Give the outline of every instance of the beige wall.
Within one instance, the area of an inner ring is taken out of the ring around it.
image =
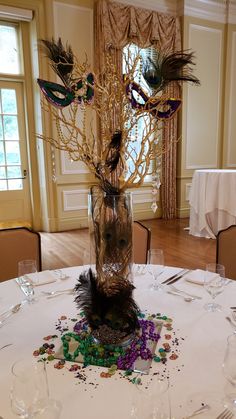
[[[178,190],[178,216],[183,217],[189,215],[189,208],[188,197],[194,170],[204,168],[231,168],[236,167],[236,121],[233,117],[234,111],[233,99],[236,93],[236,84],[234,75],[236,71],[236,43],[235,24],[227,24],[223,21],[217,22],[211,20],[188,16],[184,16],[183,21],[183,49],[191,49],[196,52],[196,74],[201,82],[201,86],[197,87],[189,85],[183,88],[182,128],[181,145],[179,145],[177,186]],[[223,20],[219,16],[215,20]]]

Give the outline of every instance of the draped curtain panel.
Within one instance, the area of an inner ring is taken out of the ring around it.
[[[153,46],[158,50],[170,53],[181,49],[181,40],[180,23],[178,18],[168,15],[107,0],[97,0],[95,7],[95,56],[96,70],[101,76],[106,70],[105,58],[108,50],[122,77],[122,50],[128,43],[134,43],[142,48]],[[165,123],[163,131],[163,140],[166,147],[166,151],[163,155],[162,160],[162,183],[161,192],[162,214],[163,218],[170,219],[176,217],[176,160],[177,138],[177,115],[172,120]],[[180,92],[177,86],[171,86],[164,93],[170,94],[170,97],[179,97]]]

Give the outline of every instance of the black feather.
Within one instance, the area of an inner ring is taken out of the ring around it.
[[[127,335],[133,332],[138,326],[138,317],[139,309],[132,297],[132,293],[134,288],[132,284],[120,290],[119,294],[109,297],[106,296],[97,285],[96,277],[89,268],[89,271],[82,273],[79,278],[78,282],[75,287],[75,291],[77,295],[75,299],[78,308],[83,310],[86,319],[90,327],[95,330],[102,325],[106,325],[112,329],[123,332]]]
[[[182,81],[191,82],[195,84],[199,85],[200,83],[199,79],[192,74],[193,69],[190,67],[195,65],[194,60],[194,52],[176,52],[171,54],[166,55],[158,54],[155,62],[149,57],[143,68],[143,76],[146,81],[150,87],[156,92],[161,90],[168,84],[172,81]]]
[[[66,44],[66,49],[63,45],[60,36],[57,42],[55,42],[53,37],[51,41],[42,39],[41,43],[46,53],[48,58],[50,59],[52,68],[65,84],[65,85],[70,86],[70,80],[71,74],[73,70],[74,64],[74,55],[70,46]]]
[[[108,156],[106,160],[106,165],[110,170],[110,172],[113,172],[116,168],[119,162],[120,158],[120,152],[122,137],[122,132],[120,131],[116,131],[112,138],[108,148]]]
[[[116,131],[112,137],[109,147],[110,149],[112,148],[118,150],[120,150],[121,143],[122,137],[122,132],[120,131]]]

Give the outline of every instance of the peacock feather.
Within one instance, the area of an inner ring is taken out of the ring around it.
[[[146,81],[151,89],[156,93],[161,90],[165,87],[172,81],[182,81],[191,82],[197,85],[201,84],[200,83],[199,79],[192,74],[192,66],[195,66],[194,59],[194,53],[186,51],[182,52],[178,51],[171,54],[164,54],[158,53],[156,58],[154,62],[149,56],[143,68],[143,76]]]

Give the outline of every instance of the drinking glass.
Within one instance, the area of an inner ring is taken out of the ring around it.
[[[49,396],[48,391],[48,386],[46,370],[46,364],[43,362],[34,362],[30,360],[21,359],[14,363],[11,370],[12,376],[12,384],[10,396],[11,398],[11,406],[13,413],[21,418],[28,419],[34,418],[39,413],[43,411],[47,405]]]
[[[224,289],[225,283],[225,268],[224,266],[219,264],[212,263],[206,265],[206,269],[204,279],[204,286],[207,291],[211,296],[213,300],[211,303],[208,303],[204,305],[205,310],[210,312],[221,311],[222,307],[218,304],[215,303],[214,300],[218,294],[222,293]]]
[[[227,386],[225,391],[226,395],[225,402],[226,406],[230,408],[231,409],[235,409],[235,413],[236,411],[236,334],[235,334],[228,336],[227,342],[227,346],[223,363],[223,371],[225,376],[229,383],[229,385]]]
[[[18,278],[21,279],[22,287],[24,287],[26,294],[27,302],[30,303],[37,301],[34,297],[34,289],[33,285],[27,278],[27,274],[33,273],[37,272],[37,265],[35,260],[23,260],[19,262],[18,263]]]
[[[171,409],[170,408],[169,392],[168,391],[169,385],[166,379],[162,379],[155,377],[153,377],[152,381],[148,384],[146,389],[140,386],[135,386],[132,390],[132,405],[130,418],[135,419],[170,419],[171,415],[170,414]]]
[[[164,253],[162,249],[150,249],[148,252],[148,262],[151,266],[151,270],[150,271],[152,275],[154,282],[151,284],[150,289],[155,290],[160,290],[162,289],[162,285],[158,283],[157,279],[160,274],[164,271]]]

